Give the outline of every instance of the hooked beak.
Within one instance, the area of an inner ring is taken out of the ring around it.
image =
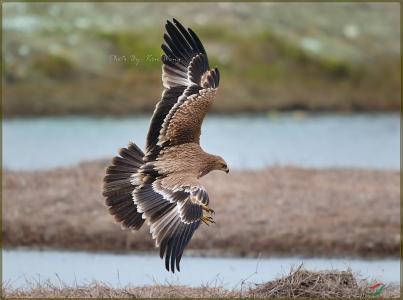
[[[227,168],[224,170],[228,175],[229,172],[229,168]]]

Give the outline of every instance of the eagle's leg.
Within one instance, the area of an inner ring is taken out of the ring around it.
[[[215,225],[215,222],[211,216],[203,216],[201,219],[205,224],[209,226],[211,224],[209,223],[214,223]]]
[[[201,204],[202,209],[206,211],[208,213],[215,214],[215,211],[207,206],[208,205]]]

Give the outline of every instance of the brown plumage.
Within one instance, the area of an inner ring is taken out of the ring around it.
[[[210,69],[206,52],[198,37],[191,29],[185,29],[175,18],[172,23],[168,21],[166,25],[165,43],[160,47],[164,50],[162,74],[164,90],[152,117],[146,143],[145,154],[133,143],[120,151],[119,156],[115,157],[106,172],[103,194],[109,207],[109,211],[124,228],[138,230],[146,220],[153,238],[160,249],[161,258],[165,257],[166,270],[180,270],[179,265],[184,249],[202,221],[207,224],[215,222],[209,214],[213,212],[208,206],[210,198],[198,179],[213,170],[221,170],[228,172],[227,164],[221,157],[204,152],[199,144],[202,122],[214,99],[219,83],[219,72],[216,68]]]

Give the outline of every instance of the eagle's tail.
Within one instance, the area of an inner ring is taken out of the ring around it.
[[[133,202],[132,193],[136,186],[130,181],[133,174],[137,173],[138,169],[144,164],[143,159],[144,154],[140,148],[134,143],[130,143],[127,148],[120,149],[119,156],[114,157],[112,161],[112,165],[107,168],[105,178],[104,176],[103,194],[106,198],[105,202],[108,207],[109,205],[109,211],[115,218],[117,222],[121,223],[122,227],[137,230],[141,227],[145,220],[142,218],[142,214],[137,212],[137,205]]]

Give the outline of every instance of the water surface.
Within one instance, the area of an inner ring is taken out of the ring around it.
[[[203,147],[206,151],[223,156],[231,168],[259,168],[276,165],[292,165],[306,167],[355,167],[400,170],[400,119],[398,114],[333,114],[306,116],[291,114],[282,114],[274,117],[262,116],[236,116],[230,117],[208,116],[203,125],[201,141]],[[18,119],[3,121],[3,164],[5,168],[19,170],[46,169],[61,166],[70,166],[81,161],[112,157],[120,147],[126,146],[129,141],[134,141],[143,149],[149,123],[149,116],[135,116],[128,118],[101,118],[79,117]]]
[[[192,286],[199,286],[203,284],[216,285],[222,285],[226,288],[240,288],[245,284],[266,282],[280,276],[288,274],[291,268],[296,267],[303,263],[308,270],[345,270],[349,268],[361,278],[375,279],[384,283],[396,283],[400,281],[400,265],[398,259],[384,259],[380,260],[307,258],[292,257],[286,258],[243,258],[201,257],[184,256],[181,262],[181,273],[168,273],[164,268],[164,264],[157,254],[148,255],[140,254],[97,254],[82,252],[37,251],[29,250],[3,250],[3,281],[14,287],[28,287],[30,282],[49,280],[58,285],[60,279],[68,285],[89,283],[94,280],[105,282],[114,287],[122,287],[128,285],[140,286],[158,283],[163,284],[182,284]]]

